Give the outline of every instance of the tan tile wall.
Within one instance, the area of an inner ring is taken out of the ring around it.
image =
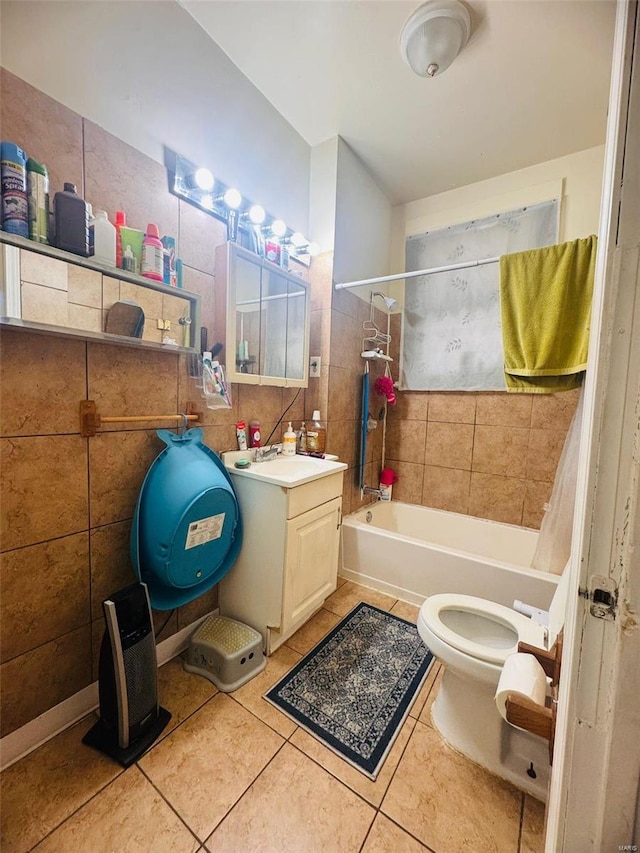
[[[538,529],[550,494],[567,430],[576,407],[578,390],[554,395],[487,393],[398,392],[398,405],[389,407],[386,446],[385,465],[394,468],[400,477],[392,496],[399,500]],[[394,358],[399,357],[399,317],[394,317]],[[393,371],[397,378],[397,359]]]
[[[103,626],[102,599],[135,579],[129,557],[130,524],[137,496],[149,464],[164,447],[154,432],[167,422],[146,424],[141,428],[109,425],[91,440],[79,435],[79,400],[94,399],[101,415],[179,412],[192,397],[184,358],[173,352],[152,352],[8,330],[0,337],[0,448],[2,471],[0,533],[2,564],[0,575],[0,665],[1,737],[9,733],[94,681]],[[3,139],[10,139],[49,167],[52,195],[67,181],[73,181],[96,209],[125,210],[131,227],[142,228],[155,221],[163,233],[175,234],[184,264],[184,287],[202,296],[202,323],[213,333],[216,305],[214,248],[227,238],[223,224],[168,194],[166,169],[2,69],[0,73],[0,121]],[[265,439],[296,392],[287,389],[232,386],[233,408],[227,411],[205,411],[204,432],[208,445],[219,451],[235,447],[235,421],[260,418]],[[165,638],[217,606],[216,589],[173,614],[159,639]],[[79,308],[98,309],[90,294],[69,274],[60,293]],[[298,422],[304,416],[304,390],[287,416]],[[154,613],[156,630],[163,625],[169,613]]]

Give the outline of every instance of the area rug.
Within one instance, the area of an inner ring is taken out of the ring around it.
[[[414,624],[373,606],[361,602],[322,640],[277,683],[263,696],[307,731],[371,779],[375,779],[429,670],[433,657],[419,636]]]

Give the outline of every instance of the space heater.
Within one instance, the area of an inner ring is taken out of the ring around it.
[[[126,767],[136,761],[153,743],[165,727],[172,715],[158,704],[157,663],[155,639],[150,602],[146,584],[136,583],[117,592],[102,603],[106,626],[100,651],[99,670],[99,688],[100,718],[83,739],[83,743],[107,754]]]

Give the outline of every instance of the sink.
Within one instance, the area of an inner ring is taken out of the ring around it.
[[[255,451],[230,451],[222,454],[223,463],[230,473],[235,477],[249,478],[289,488],[301,485],[346,469],[347,464],[337,461],[336,457],[322,459],[300,455],[289,457],[278,456],[275,460],[255,463]],[[241,459],[248,459],[252,462],[249,468],[240,469],[235,467],[235,462]]]

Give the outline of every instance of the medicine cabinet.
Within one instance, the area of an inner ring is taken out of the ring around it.
[[[308,381],[310,303],[308,283],[299,276],[284,269],[234,243],[226,243],[216,249],[216,295],[225,301],[215,313],[226,320],[224,328],[218,326],[216,333],[225,343],[224,357],[228,381],[234,382],[278,386],[307,387]]]
[[[195,343],[200,337],[200,296],[117,269],[109,269],[67,252],[2,232],[0,236],[0,288],[2,299],[0,324],[35,331],[142,348],[194,352]]]

